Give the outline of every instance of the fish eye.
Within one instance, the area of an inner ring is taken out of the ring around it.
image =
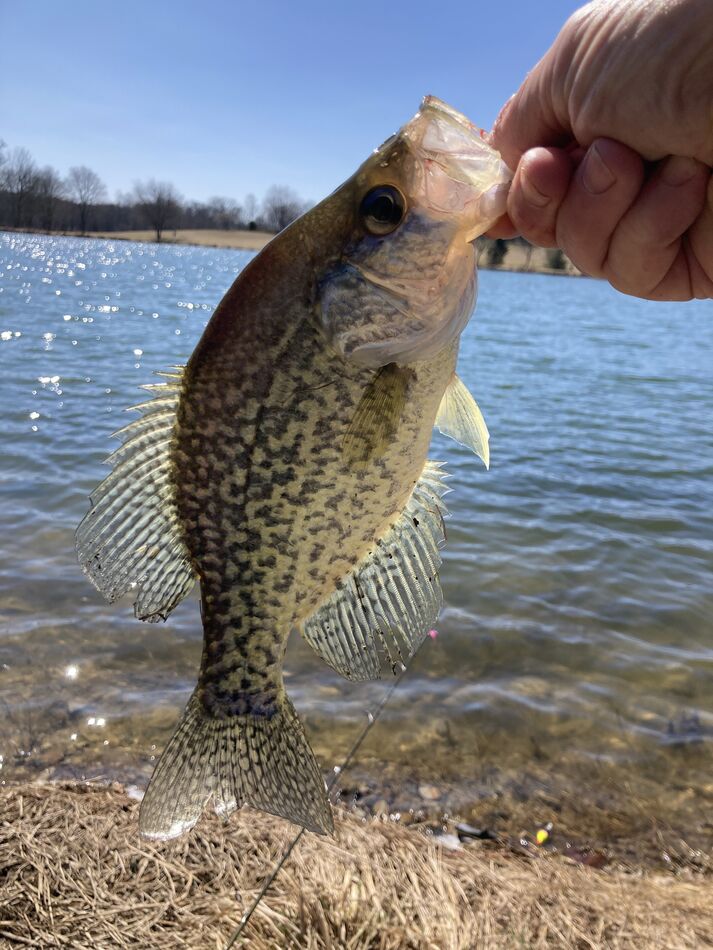
[[[368,192],[362,199],[359,210],[360,218],[365,228],[370,234],[382,236],[393,232],[403,220],[406,210],[406,203],[402,194],[394,185],[376,186]]]

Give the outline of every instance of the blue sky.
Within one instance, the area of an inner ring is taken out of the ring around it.
[[[370,151],[414,113],[423,94],[434,93],[466,113],[476,123],[489,128],[500,107],[550,43],[578,2],[517,0],[430,2],[423,0],[349,3],[200,0],[123,0],[113,3],[0,0],[0,137],[10,146],[26,146],[39,164],[51,164],[64,174],[70,165],[87,164],[103,178],[111,194],[130,190],[136,180],[151,177],[172,182],[186,198],[201,200],[221,194],[241,200],[249,191],[260,197],[271,184],[289,184],[305,199],[318,200],[348,176]]]

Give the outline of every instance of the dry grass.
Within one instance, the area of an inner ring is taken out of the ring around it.
[[[471,947],[672,948],[712,946],[713,914],[709,879],[595,870],[556,856],[526,857],[497,844],[480,842],[460,851],[447,851],[420,832],[377,821],[365,823],[342,814],[333,841],[306,834],[250,923],[242,945],[252,948],[432,948],[436,950]],[[158,845],[137,838],[137,804],[119,789],[23,785],[2,789],[3,819],[0,834],[0,947],[85,948],[221,948],[294,831],[291,826],[257,813],[240,812],[225,825],[215,817],[206,818],[192,834],[177,842]]]
[[[162,243],[193,245],[250,250],[260,250],[276,235],[272,233],[257,231],[202,229],[184,229],[182,230],[165,230],[162,239]],[[138,230],[121,232],[91,232],[84,236],[115,240],[127,240],[149,242],[155,242],[155,230]]]

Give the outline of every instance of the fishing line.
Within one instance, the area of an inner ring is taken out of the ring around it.
[[[355,756],[407,671],[404,665],[401,670],[381,699],[373,712],[367,712],[367,721],[350,748],[341,765],[334,767],[333,774],[327,785],[327,793],[331,792],[339,779],[351,764]],[[224,950],[230,950],[243,933],[252,916],[305,832],[306,828],[302,827],[293,838],[270,874],[264,882],[257,895],[248,909],[241,918],[237,927],[225,945]]]

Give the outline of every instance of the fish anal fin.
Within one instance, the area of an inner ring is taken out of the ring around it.
[[[369,461],[383,456],[395,436],[405,408],[410,380],[413,374],[412,370],[391,363],[380,368],[365,390],[344,436],[342,447],[346,463],[356,468],[364,467]]]
[[[113,469],[91,496],[91,508],[77,529],[76,542],[80,564],[96,588],[111,602],[129,591],[134,593],[135,612],[140,619],[154,621],[163,620],[193,587],[194,573],[181,533],[174,501],[169,452],[181,387],[181,373],[162,374],[167,382],[147,386],[155,397],[135,407],[142,415],[117,432],[123,443],[108,459]]]
[[[474,398],[460,378],[455,373],[445,392],[440,405],[435,423],[440,432],[469,448],[482,459],[487,469],[489,465],[489,433],[483,416]]]
[[[302,625],[302,634],[319,655],[337,672],[351,680],[368,680],[380,678],[384,670],[394,674],[407,663],[437,619],[443,601],[438,574],[441,561],[439,548],[444,538],[443,519],[446,512],[442,499],[445,489],[442,472],[436,463],[427,462],[402,514],[346,578]]]
[[[246,804],[291,821],[317,833],[332,834],[333,818],[322,775],[292,704],[283,691],[272,715],[213,715],[205,708],[197,691],[189,701],[181,719],[154,772],[141,805],[139,829],[144,836],[155,839],[167,839],[179,836],[193,827],[211,799],[216,812],[224,817]]]

